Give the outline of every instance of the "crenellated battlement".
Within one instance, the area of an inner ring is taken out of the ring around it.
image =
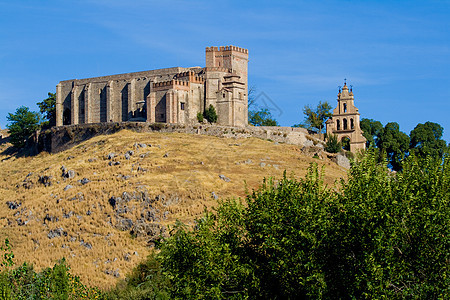
[[[218,67],[206,67],[204,68],[205,72],[212,71],[224,72],[232,74],[236,72],[228,68]]]
[[[203,77],[197,75],[194,71],[190,70],[190,71],[179,73],[174,76],[174,78],[186,78],[187,80],[188,81],[192,83],[204,83],[205,81]]]
[[[181,80],[173,79],[172,80],[160,82],[154,82],[152,86],[155,91],[159,90],[178,89],[184,90],[188,90],[190,86],[190,82]]]
[[[206,52],[216,52],[233,51],[240,52],[246,54],[248,54],[248,49],[242,48],[235,46],[229,45],[231,46],[224,46],[216,47],[214,46],[210,47],[206,47]]]

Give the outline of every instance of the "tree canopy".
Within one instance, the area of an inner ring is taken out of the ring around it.
[[[304,112],[305,118],[304,123],[294,125],[294,127],[304,127],[310,130],[317,131],[315,132],[322,133],[323,131],[325,122],[332,116],[332,108],[329,103],[325,101],[326,102],[319,102],[316,108],[311,107],[310,105],[306,105],[303,109],[303,114]]]
[[[44,99],[42,102],[38,102],[37,105],[38,105],[40,109],[40,113],[44,115],[46,121],[42,123],[43,128],[44,127],[51,127],[56,125],[56,93],[53,93],[49,92],[48,94],[48,98]]]
[[[37,112],[30,111],[28,107],[22,106],[16,109],[15,114],[9,113],[7,117],[8,122],[11,122],[7,126],[10,136],[10,140],[13,145],[18,148],[21,148],[25,146],[27,140],[34,132],[40,128],[41,117],[39,113]]]
[[[427,156],[433,156],[442,157],[447,147],[446,142],[442,139],[443,131],[442,126],[436,123],[431,122],[427,122],[423,124],[418,124],[410,133],[410,151],[416,154],[424,157]]]
[[[249,110],[249,117],[248,121],[251,125],[258,126],[279,126],[278,122],[275,120],[268,109],[262,109],[258,110]]]
[[[381,122],[370,119],[363,118],[360,122],[360,127],[363,132],[363,136],[365,137],[367,141],[366,144],[366,148],[375,148],[379,139],[383,132],[383,126]]]
[[[400,299],[404,298],[425,299],[444,299],[449,297],[450,285],[448,239],[450,235],[448,202],[450,198],[450,177],[449,158],[424,160],[413,155],[402,161],[404,172],[392,174],[385,165],[378,163],[375,151],[369,151],[365,157],[352,166],[347,181],[342,181],[338,189],[324,185],[321,172],[315,164],[311,166],[305,178],[299,180],[285,177],[278,181],[267,179],[260,188],[248,195],[244,202],[231,199],[220,204],[216,211],[207,213],[191,228],[179,223],[171,232],[172,236],[160,243],[161,252],[141,265],[127,282],[127,287],[119,297],[126,298],[145,290],[147,299],[155,296],[156,292],[174,299],[247,299]]]
[[[401,162],[406,156],[408,152],[409,148],[409,144],[410,140],[408,135],[400,131],[398,123],[394,122],[391,122],[386,124],[381,135],[377,141],[377,147],[386,154],[388,160],[392,167],[395,171],[401,170]]]

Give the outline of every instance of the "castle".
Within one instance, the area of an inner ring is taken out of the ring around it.
[[[357,150],[365,150],[366,140],[360,127],[360,115],[358,110],[354,105],[354,97],[352,88],[349,89],[345,81],[343,86],[339,91],[337,99],[338,103],[337,107],[333,110],[333,116],[326,121],[326,131],[327,135],[333,134],[337,136],[338,140],[349,144],[349,149],[345,149],[355,153]]]
[[[197,113],[203,113],[211,104],[215,108],[218,116],[217,123],[221,125],[242,127],[248,125],[248,50],[234,46],[206,47],[206,63],[204,68],[198,67],[185,68],[177,67],[83,79],[77,79],[61,81],[56,88],[56,126],[91,123],[135,121],[172,123],[177,124],[191,124],[197,122]]]

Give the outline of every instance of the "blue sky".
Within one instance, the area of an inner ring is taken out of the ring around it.
[[[54,92],[56,84],[61,80],[91,77],[177,66],[185,67],[204,66],[204,47],[209,46],[234,45],[249,49],[249,84],[256,87],[256,94],[263,92],[273,101],[273,113],[281,125],[290,126],[303,120],[302,108],[308,104],[315,105],[320,101],[328,101],[335,107],[338,88],[345,79],[354,86],[355,102],[363,118],[371,118],[385,123],[393,121],[398,122],[401,130],[408,134],[419,123],[430,121],[441,124],[444,128],[444,139],[450,142],[450,11],[450,1],[263,1],[143,1],[89,0],[67,1],[40,1],[0,0],[0,127],[5,128],[7,114],[22,105],[38,110],[36,103],[47,97],[47,92]]]

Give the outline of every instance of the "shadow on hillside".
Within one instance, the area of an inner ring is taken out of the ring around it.
[[[12,158],[13,157],[17,158],[24,157],[28,157],[37,155],[38,153],[34,144],[32,143],[27,143],[27,145],[23,148],[17,148],[12,145],[10,145],[0,152],[0,154],[5,156],[7,156],[0,161],[6,161]],[[9,137],[5,137],[7,138],[1,138],[0,141],[0,147],[2,148],[7,145],[10,141]]]

